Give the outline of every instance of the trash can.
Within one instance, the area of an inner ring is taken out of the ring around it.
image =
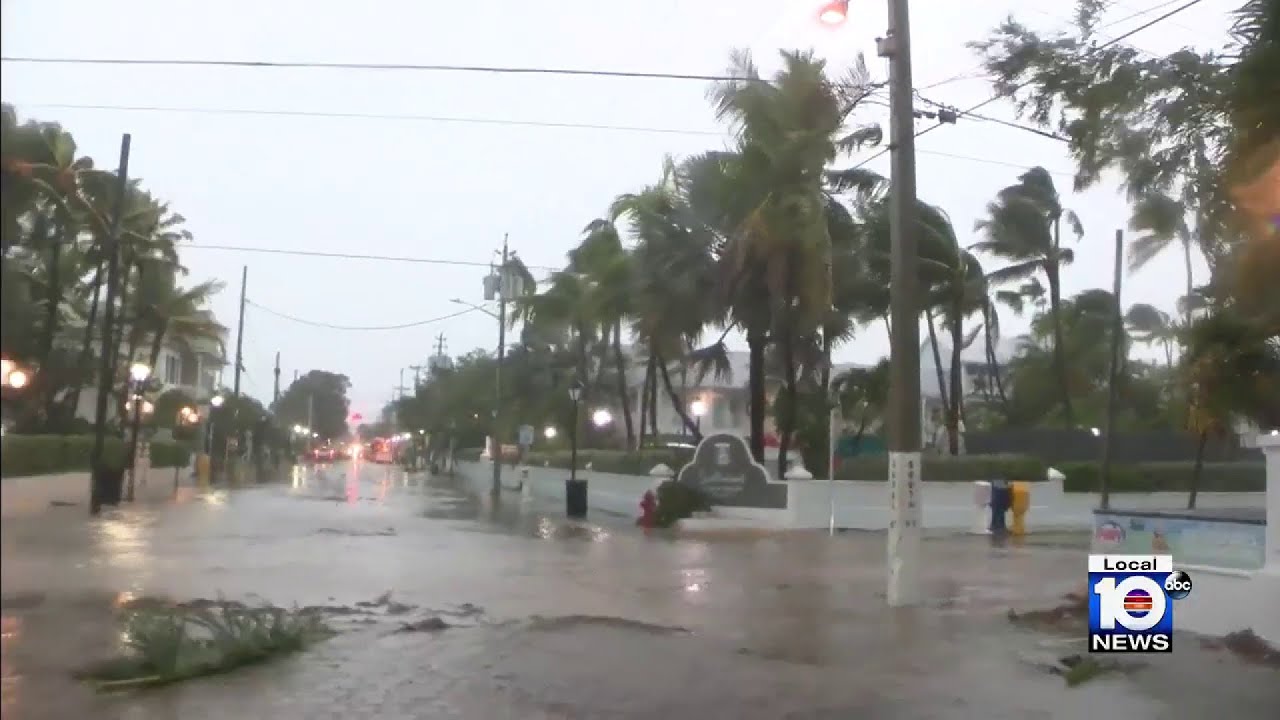
[[[1008,480],[997,480],[992,483],[990,504],[991,512],[989,531],[993,534],[1003,534],[1007,532],[1006,515],[1010,508],[1011,502],[1011,488]]]
[[[124,466],[100,465],[92,472],[92,481],[98,489],[98,495],[102,504],[115,506],[120,504],[123,494],[125,471]]]
[[[1011,534],[1018,536],[1026,534],[1026,518],[1030,505],[1030,484],[1022,481],[1015,481],[1010,484]]]
[[[579,479],[566,480],[566,515],[571,518],[586,518],[588,506],[587,481]]]

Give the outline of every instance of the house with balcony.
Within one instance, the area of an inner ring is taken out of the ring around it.
[[[153,387],[158,387],[158,394],[178,390],[198,401],[209,399],[222,384],[222,374],[228,363],[226,355],[227,329],[222,327],[218,338],[186,338],[179,336],[167,336],[162,342],[155,367],[151,369]],[[97,392],[95,387],[84,387],[81,392],[75,416],[92,422],[95,418]],[[122,352],[119,365],[126,368],[134,362],[149,363],[151,349],[149,345],[135,349],[132,359]],[[82,328],[67,328],[64,342],[78,344],[83,332]],[[102,346],[96,338],[91,345],[96,357]],[[108,416],[114,416],[115,403],[108,403]]]

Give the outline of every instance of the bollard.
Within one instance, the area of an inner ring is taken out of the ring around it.
[[[972,534],[984,535],[990,533],[988,516],[992,495],[992,483],[985,481],[974,481],[973,501],[975,508],[974,520],[970,530]]]
[[[1003,535],[1007,533],[1006,516],[1010,506],[1010,486],[1008,480],[999,480],[992,483],[990,506],[991,510],[989,530],[992,535]]]
[[[650,477],[654,479],[652,487],[656,490],[663,482],[674,479],[675,473],[670,467],[663,463],[659,463],[652,468],[649,472]]]
[[[1015,536],[1021,536],[1026,534],[1026,528],[1025,519],[1030,507],[1030,487],[1028,482],[1016,481],[1010,484],[1011,500],[1011,524],[1010,533]]]
[[[520,469],[520,490],[523,498],[533,498],[532,485],[530,479],[529,467],[522,465]]]
[[[813,480],[813,475],[804,466],[802,461],[797,460],[784,474],[784,479],[789,480]]]

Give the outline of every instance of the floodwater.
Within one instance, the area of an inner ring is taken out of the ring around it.
[[[279,720],[453,718],[486,720],[556,718],[1067,718],[1190,719],[1229,714],[1236,720],[1272,717],[1280,703],[1280,674],[1201,647],[1196,638],[1179,636],[1177,651],[1131,674],[1104,676],[1075,689],[1027,660],[1061,651],[1063,640],[1012,626],[1007,611],[1052,606],[1083,583],[1084,553],[1068,542],[995,549],[983,538],[943,537],[925,542],[927,605],[892,611],[884,603],[884,535],[799,533],[748,539],[692,540],[640,533],[626,518],[568,522],[558,507],[529,507],[513,496],[498,507],[463,496],[445,480],[410,476],[385,466],[340,466],[298,472],[285,484],[203,492],[184,487],[172,505],[114,509],[86,521],[82,508],[51,508],[41,515],[6,520],[3,529],[3,714],[6,720],[91,717],[128,719],[271,718]],[[72,671],[109,652],[118,640],[118,606],[146,597],[228,599],[347,609],[332,620],[341,633],[302,654],[227,675],[134,694],[102,696],[71,679]],[[398,632],[404,624],[440,618],[432,632]]]

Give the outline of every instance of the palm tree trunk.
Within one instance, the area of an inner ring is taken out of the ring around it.
[[[623,418],[625,423],[626,441],[627,450],[636,450],[635,435],[629,397],[629,391],[626,374],[626,365],[621,346],[621,319],[614,324],[613,333],[613,348],[617,378],[617,385]]]
[[[1207,432],[1202,431],[1199,436],[1191,481],[1187,509],[1195,509],[1197,498],[1203,467],[1204,452],[1207,444],[1208,436]]]
[[[988,305],[983,307],[984,320],[984,330],[987,362],[1002,408],[1007,420],[1009,420],[1010,409],[1008,399],[1003,384],[1000,368],[996,356],[994,344],[994,338],[991,327],[991,309]]]
[[[785,400],[783,404],[779,433],[778,478],[784,478],[788,468],[787,463],[791,442],[795,427],[798,393],[797,373],[794,353],[795,349],[794,334],[789,326],[782,334],[781,350],[783,355]]]
[[[648,403],[649,384],[653,370],[651,355],[646,361],[645,373],[638,398],[639,402],[639,426],[638,447],[643,448],[647,434],[646,418],[649,410]]]
[[[1065,359],[1064,336],[1060,314],[1061,310],[1060,278],[1058,272],[1057,262],[1045,266],[1048,279],[1054,343],[1053,352],[1053,361],[1058,378],[1061,395],[1065,427],[1072,429],[1075,425],[1068,374]]]
[[[168,326],[168,320],[163,318],[160,320],[152,340],[149,356],[149,366],[154,369],[157,365],[162,348],[163,340],[167,332]]]
[[[959,426],[961,417],[964,393],[963,385],[961,355],[963,340],[963,320],[957,308],[953,312],[955,316],[950,323],[952,350],[950,361],[950,404],[948,408],[948,435],[949,453],[954,456],[959,455]]]
[[[658,398],[658,377],[657,370],[659,359],[655,355],[651,359],[652,367],[651,372],[651,378],[649,382],[649,393],[650,423],[651,435],[655,440],[659,437]]]
[[[694,421],[690,418],[684,405],[670,378],[666,360],[658,355],[657,363],[665,389],[673,406],[685,427],[693,436],[696,442],[700,442],[702,438]]]
[[[1186,294],[1187,300],[1184,317],[1187,326],[1189,327],[1191,323],[1191,315],[1190,298],[1194,291],[1194,285],[1191,248],[1190,242],[1182,242],[1183,250],[1184,267],[1186,279]]]
[[[79,406],[79,400],[83,386],[92,374],[90,368],[92,343],[101,299],[102,284],[105,276],[105,258],[101,258],[98,262],[91,284],[91,303],[85,326],[81,347],[77,360],[78,376],[72,390],[67,399],[67,406],[72,417],[77,413]]]
[[[749,353],[748,382],[749,442],[751,453],[756,463],[764,463],[764,433],[766,396],[764,365],[764,359],[766,340],[763,334],[749,332],[747,338]]]
[[[46,316],[41,351],[41,362],[44,367],[51,368],[55,341],[58,328],[58,319],[62,296],[60,268],[62,243],[67,224],[63,221],[56,221],[55,232],[49,259],[47,303]],[[50,382],[44,389],[44,417],[47,424],[53,422],[56,409],[56,388]]]
[[[925,312],[927,321],[927,326],[935,368],[936,377],[939,389],[939,399],[944,410],[949,407],[949,394],[946,385],[946,378],[941,363],[941,357],[933,315],[931,309],[926,308]]]

